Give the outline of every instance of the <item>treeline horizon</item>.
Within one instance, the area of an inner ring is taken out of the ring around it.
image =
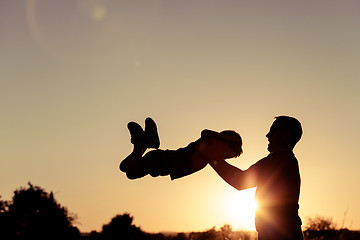
[[[196,232],[166,232],[152,233],[144,231],[139,227],[133,224],[134,217],[129,213],[116,214],[109,222],[103,225],[101,231],[82,232],[73,224],[76,219],[76,215],[68,212],[67,208],[58,203],[55,198],[53,192],[48,193],[42,187],[32,185],[29,181],[27,188],[21,187],[14,191],[14,195],[10,201],[2,200],[0,195],[0,239],[11,240],[42,239],[65,240],[113,240],[117,239],[126,240],[189,240],[217,240],[224,239],[233,240],[237,239],[256,240],[257,236],[256,231],[238,230],[234,231],[230,224],[225,224],[217,230],[215,226],[207,230]],[[335,223],[331,219],[322,217],[316,217],[311,219],[303,231],[305,240],[316,240],[320,239],[339,240],[356,240],[360,239],[360,231],[356,231],[345,228],[337,228]]]

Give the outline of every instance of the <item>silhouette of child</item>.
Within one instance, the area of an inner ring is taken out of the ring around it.
[[[157,149],[160,145],[160,141],[158,136],[156,123],[150,118],[146,118],[145,123],[145,132],[138,123],[132,122],[128,123],[128,127],[131,137],[131,142],[133,145],[133,151],[121,162],[119,167],[121,171],[125,172],[129,179],[134,179],[143,177],[149,174],[154,177],[161,176],[170,175],[172,180],[183,177],[198,171],[205,167],[210,162],[214,162],[239,156],[242,152],[242,141],[240,135],[234,131],[230,130],[226,130],[219,133],[214,131],[205,129],[201,133],[201,137],[187,146],[176,150],[165,150]],[[156,148],[148,152],[143,156],[144,152],[149,148]]]

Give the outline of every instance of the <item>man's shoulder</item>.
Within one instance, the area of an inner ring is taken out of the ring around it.
[[[260,170],[265,169],[263,170],[268,170],[274,167],[279,166],[282,162],[287,161],[292,158],[296,159],[293,153],[291,152],[273,152],[271,153],[270,153],[265,157],[261,159],[251,166],[252,167],[257,169]]]

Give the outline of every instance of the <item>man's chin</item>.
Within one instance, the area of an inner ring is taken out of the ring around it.
[[[268,145],[267,150],[271,153],[276,152],[276,148],[272,147],[274,146]]]

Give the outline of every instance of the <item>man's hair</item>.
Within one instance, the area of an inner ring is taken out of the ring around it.
[[[225,138],[224,141],[226,141],[233,150],[235,153],[235,157],[241,156],[239,155],[243,152],[242,149],[242,139],[240,135],[236,132],[232,130],[225,130],[220,133],[229,136],[233,137],[225,140]]]
[[[286,116],[278,116],[274,119],[280,124],[281,128],[290,133],[290,137],[293,144],[294,145],[300,140],[303,132],[302,129],[301,123],[296,119],[292,117]]]

